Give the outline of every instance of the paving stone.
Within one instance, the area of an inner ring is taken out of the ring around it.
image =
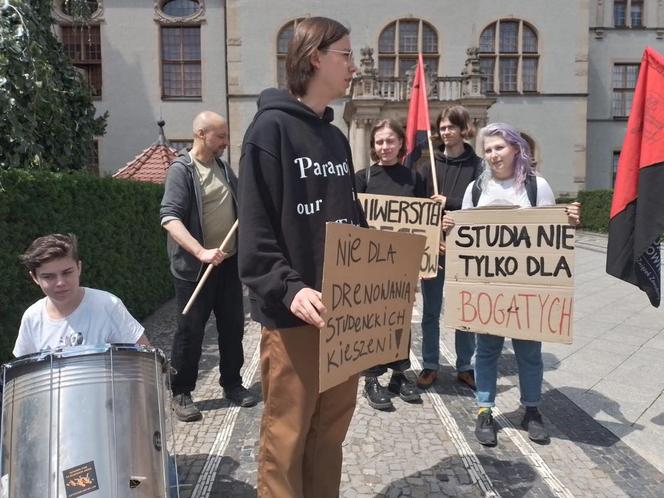
[[[341,479],[341,496],[354,498],[441,497],[482,497],[486,494],[478,481],[477,464],[497,493],[504,497],[551,497],[555,495],[541,475],[541,461],[573,496],[616,497],[632,496],[664,497],[664,477],[661,472],[622,441],[628,434],[617,436],[572,401],[597,383],[601,375],[589,386],[573,383],[574,378],[585,377],[578,372],[565,370],[568,355],[572,356],[594,343],[601,344],[602,336],[619,325],[596,319],[601,310],[613,303],[616,315],[629,316],[629,324],[645,315],[652,321],[662,316],[644,307],[632,296],[631,287],[618,283],[607,285],[603,270],[596,268],[600,253],[579,247],[585,243],[601,252],[606,243],[606,238],[583,234],[578,237],[577,271],[585,272],[577,280],[577,307],[580,311],[575,322],[580,338],[574,349],[557,346],[543,349],[546,367],[542,409],[552,440],[548,446],[531,445],[519,425],[523,411],[520,407],[516,364],[508,340],[500,362],[497,407],[517,430],[502,429],[499,434],[499,445],[495,448],[483,448],[475,439],[473,431],[477,411],[472,392],[456,381],[453,363],[443,356],[439,379],[420,404],[408,404],[394,397],[394,412],[382,412],[369,408],[359,389],[356,411],[344,445],[344,464]],[[201,497],[255,497],[259,428],[262,405],[237,411],[229,443],[216,460],[211,453],[232,408],[224,398],[218,380],[214,318],[207,327],[199,381],[193,396],[205,415],[201,423],[172,422],[174,434],[168,441],[177,454],[179,471],[182,481],[181,498],[190,498],[196,485],[206,476],[212,479]],[[168,354],[175,325],[175,306],[172,300],[145,322],[150,340]],[[250,364],[260,338],[259,326],[247,319],[245,331],[245,372]],[[638,335],[649,344],[664,344],[664,329],[650,326],[649,330]],[[458,428],[458,433],[450,433],[433,403],[436,398],[440,400]],[[418,358],[421,350],[421,331],[418,324],[413,324],[412,350]],[[453,331],[442,329],[443,349],[453,356],[454,346]],[[601,351],[609,355],[623,352],[615,336]],[[245,382],[260,394],[260,373]],[[216,462],[215,472],[208,476],[206,463]],[[523,454],[517,436],[521,437],[530,454]],[[419,294],[415,314],[421,318],[421,298]],[[652,412],[648,419],[658,420],[659,413]],[[549,374],[563,383],[548,382]],[[387,373],[380,381],[385,385],[390,378]],[[606,367],[590,365],[590,372]],[[629,311],[639,305],[635,315]],[[417,371],[408,373],[414,380]]]

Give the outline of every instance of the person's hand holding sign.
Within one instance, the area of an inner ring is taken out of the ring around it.
[[[444,209],[446,204],[446,196],[444,196],[440,194],[435,194],[430,197],[431,199],[440,203],[441,203],[441,209]]]
[[[442,230],[447,234],[454,227],[455,223],[453,219],[450,215],[446,214],[444,214],[442,220]]]
[[[569,223],[571,226],[576,227],[580,224],[581,208],[581,204],[576,201],[567,206],[566,211],[568,218]]]
[[[295,296],[290,306],[290,311],[298,318],[318,328],[324,328],[325,323],[321,317],[327,311],[322,301],[322,293],[307,287],[300,290]]]

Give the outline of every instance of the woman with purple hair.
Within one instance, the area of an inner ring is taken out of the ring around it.
[[[492,123],[481,130],[479,135],[480,149],[484,155],[484,170],[477,180],[467,187],[462,204],[462,210],[476,206],[501,205],[517,205],[523,207],[546,206],[556,204],[553,192],[546,179],[536,175],[533,169],[530,148],[527,142],[514,127],[503,123]],[[528,433],[530,440],[544,445],[550,440],[538,409],[541,399],[541,391],[543,376],[542,343],[538,341],[511,339],[518,367],[521,402],[526,409],[521,425]],[[482,445],[493,446],[497,444],[497,433],[491,410],[495,403],[498,359],[502,351],[505,337],[478,333],[475,365],[476,397],[480,409],[476,423],[475,434]],[[574,203],[567,208],[570,225],[577,226],[580,218],[580,204]],[[445,216],[444,228],[449,229],[454,223]]]

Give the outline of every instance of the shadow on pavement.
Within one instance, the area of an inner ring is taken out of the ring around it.
[[[233,478],[233,476],[240,465],[237,461],[229,457],[222,457],[218,467],[214,483],[208,496],[213,497],[254,498],[258,495],[255,488],[249,484],[240,480]],[[208,457],[207,453],[206,454],[190,455],[178,456],[177,464],[180,474],[180,498],[190,498],[198,481],[200,469],[202,469]],[[187,474],[182,475],[183,469],[190,469]],[[199,469],[197,473],[194,469]]]
[[[440,461],[434,466],[422,471],[404,477],[394,481],[375,496],[382,498],[396,498],[402,496],[423,496],[450,497],[461,496],[468,497],[472,496],[483,497],[485,493],[478,484],[472,483],[465,470],[462,477],[458,472],[460,464],[457,457],[450,457]],[[529,496],[535,482],[539,480],[537,472],[527,463],[512,460],[502,460],[486,455],[477,455],[482,465],[496,490],[500,496],[517,498]]]
[[[627,428],[629,432],[644,429],[641,425],[633,425],[622,413],[618,403],[595,391],[569,387],[550,390],[543,394],[542,412],[547,421],[557,429],[556,433],[552,433],[552,437],[567,439],[575,443],[606,447],[612,446],[621,440],[609,430],[597,422],[594,417],[601,411],[616,419],[615,425],[620,425],[623,431]],[[595,397],[597,407],[596,411],[588,413],[577,406],[571,399],[582,394]]]

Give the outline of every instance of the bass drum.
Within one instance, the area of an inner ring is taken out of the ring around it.
[[[0,471],[1,498],[69,498],[87,495],[108,498],[169,498],[168,459],[166,444],[165,398],[168,364],[161,350],[141,346],[107,345],[70,347],[23,357],[3,366],[4,390],[3,394]]]

